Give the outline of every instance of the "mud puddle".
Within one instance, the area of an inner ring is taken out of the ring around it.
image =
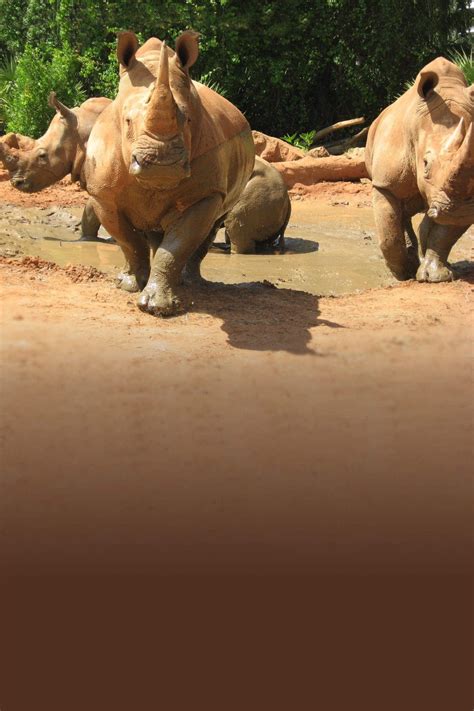
[[[215,245],[203,263],[203,275],[210,280],[231,283],[253,282],[266,280],[278,285],[320,295],[341,295],[395,283],[386,269],[376,241],[372,212],[369,207],[357,207],[340,204],[333,205],[310,201],[294,201],[292,207],[292,217],[286,232],[287,250],[286,254],[230,255]],[[82,207],[31,207],[4,205],[0,207],[0,254],[12,257],[25,255],[38,256],[62,266],[79,264],[94,267],[112,275],[123,265],[122,252],[116,244],[77,243]],[[451,263],[463,264],[472,259],[473,227],[458,242],[451,255]],[[221,230],[215,243],[224,243],[224,235]],[[100,235],[107,240],[108,234],[101,228]]]

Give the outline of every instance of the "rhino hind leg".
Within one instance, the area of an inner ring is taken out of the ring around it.
[[[211,230],[209,234],[199,247],[194,252],[189,258],[186,263],[183,272],[184,281],[192,283],[205,282],[200,271],[202,261],[207,254],[211,246],[215,239],[216,235],[222,220],[218,220]]]
[[[98,233],[101,223],[97,216],[94,208],[90,200],[86,204],[84,208],[81,220],[81,235],[78,241],[86,241],[106,243],[114,243],[115,241],[113,238],[108,240],[99,238]]]
[[[416,275],[417,280],[421,282],[429,282],[436,283],[454,280],[454,275],[448,264],[448,257],[452,248],[461,235],[466,231],[467,226],[457,226],[437,224],[427,216],[425,216],[420,227],[420,237],[422,244],[423,258]]]
[[[408,249],[405,238],[406,222],[403,215],[401,202],[387,191],[374,188],[373,197],[374,214],[379,243],[382,252],[386,263],[389,269],[398,280],[406,280],[414,277],[419,263],[417,251],[411,243]]]
[[[190,258],[196,255],[196,261],[200,263],[208,248],[210,236],[222,210],[222,196],[215,194],[200,201],[184,212],[180,218],[166,229],[162,243],[157,250],[152,263],[149,279],[138,301],[139,308],[154,315],[169,316],[174,315],[184,310],[178,291],[184,267]]]

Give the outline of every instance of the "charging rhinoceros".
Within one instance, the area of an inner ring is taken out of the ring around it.
[[[70,174],[73,181],[80,180],[86,152],[87,142],[94,123],[105,108],[111,104],[111,100],[102,97],[89,99],[80,106],[70,110],[56,98],[56,94],[52,92],[49,98],[50,105],[55,108],[56,112],[45,134],[37,140],[14,133],[7,134],[0,144],[0,159],[8,170],[12,186],[28,194],[40,191]],[[100,223],[95,214],[92,204],[89,200],[84,209],[81,225],[81,240],[96,240]]]
[[[453,279],[453,275],[447,261],[451,248],[474,220],[474,84],[468,87],[462,71],[453,63],[441,57],[425,66],[417,76],[413,86],[381,113],[370,128],[366,151],[366,165],[373,183],[375,220],[381,248],[387,264],[395,276],[401,280],[416,276],[419,281],[439,282]],[[418,212],[426,212],[420,227],[421,265],[419,261],[417,239],[411,224],[411,217]]]
[[[178,37],[174,52],[158,39],[150,38],[141,48],[134,33],[126,32],[119,34],[117,50],[121,76],[117,98],[95,124],[88,144],[85,171],[88,192],[92,195],[98,219],[122,247],[128,266],[118,277],[118,286],[129,291],[142,290],[138,303],[140,308],[153,314],[170,315],[182,309],[178,288],[182,278],[200,279],[200,264],[207,251],[222,217],[232,208],[250,177],[254,164],[254,146],[249,125],[242,113],[226,99],[209,88],[190,79],[189,70],[198,57],[198,35],[188,31]],[[151,232],[159,236],[154,245],[154,254],[151,266],[149,244],[145,236]]]

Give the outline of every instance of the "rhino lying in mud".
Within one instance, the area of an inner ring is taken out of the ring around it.
[[[57,182],[70,173],[72,181],[80,180],[86,152],[87,142],[92,128],[98,117],[112,101],[105,98],[94,98],[86,101],[79,107],[70,110],[57,99],[53,91],[49,98],[49,104],[57,110],[44,136],[36,140],[15,133],[7,134],[0,143],[0,159],[4,164],[9,173],[12,185],[23,192],[30,193],[37,192]],[[89,200],[84,209],[81,224],[81,240],[96,240],[100,223],[95,214],[92,204]],[[81,179],[82,187],[86,186]]]
[[[191,81],[189,71],[199,54],[197,33],[186,32],[178,37],[174,52],[158,39],[152,37],[140,48],[134,32],[124,32],[119,35],[117,50],[121,74],[118,94],[112,105],[100,116],[92,131],[88,145],[85,166],[85,179],[99,220],[122,248],[128,267],[118,276],[118,286],[128,291],[142,290],[138,303],[140,308],[153,314],[172,315],[182,309],[178,288],[183,277],[191,280],[200,279],[200,264],[224,215],[233,207],[250,177],[254,164],[254,146],[249,125],[239,110],[224,98],[206,86]],[[151,266],[149,244],[144,234],[155,234]]]
[[[451,248],[474,220],[474,84],[468,87],[463,74],[454,64],[441,57],[424,67],[418,75],[413,86],[395,102],[381,113],[370,128],[366,151],[366,165],[373,183],[375,220],[381,248],[387,264],[395,276],[401,280],[415,277],[420,281],[438,282],[452,280],[453,274],[446,262]],[[412,227],[411,218],[416,212],[426,212],[420,227],[421,265],[419,260],[417,239]]]
[[[227,215],[224,221],[227,242],[231,244],[233,252],[243,254],[255,253],[258,245],[277,246],[280,252],[284,252],[284,235],[291,213],[291,204],[286,186],[279,172],[266,161],[256,156],[255,161],[255,166],[249,181],[237,203]]]

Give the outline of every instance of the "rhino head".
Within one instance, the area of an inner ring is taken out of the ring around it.
[[[49,99],[50,105],[56,109],[56,115],[52,120],[45,134],[36,141],[31,140],[31,144],[24,149],[20,143],[17,148],[12,145],[12,140],[8,145],[4,142],[0,144],[0,158],[8,170],[11,182],[14,187],[24,192],[30,193],[39,191],[53,184],[70,173],[74,174],[72,179],[77,179],[74,168],[77,160],[78,132],[78,119],[75,113],[57,100],[55,92],[51,92]]]
[[[177,39],[175,53],[162,42],[159,47],[159,59],[152,68],[153,72],[145,69],[152,64],[146,61],[146,44],[137,54],[138,40],[132,32],[126,32],[119,35],[117,53],[121,68],[121,84],[118,95],[124,97],[121,106],[122,155],[130,174],[140,182],[162,190],[175,187],[185,178],[191,176],[191,124],[196,122],[198,117],[198,101],[197,94],[189,75],[189,69],[198,57],[198,33],[187,31]]]
[[[429,130],[422,131],[417,153],[417,166],[418,186],[428,205],[428,216],[440,224],[464,225],[474,223],[474,84],[468,87],[462,74],[456,66],[441,58],[435,61],[418,75],[415,87],[420,97],[420,112],[426,125],[427,118],[430,122]],[[450,91],[445,93],[448,98],[443,97],[443,81],[438,88],[439,77],[438,73],[429,68],[443,62],[444,80]]]

